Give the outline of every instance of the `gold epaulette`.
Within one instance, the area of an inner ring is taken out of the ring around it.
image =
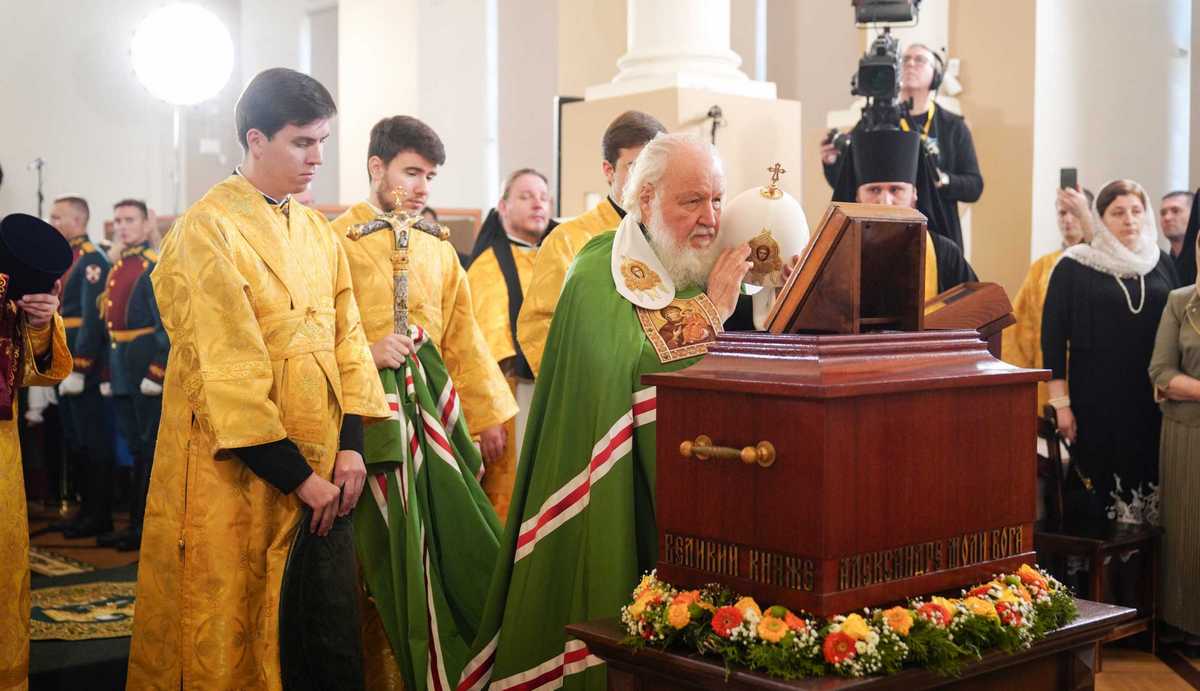
[[[80,246],[81,254],[87,254],[96,251],[95,245],[90,242],[85,240]]]
[[[159,256],[156,250],[152,248],[148,248],[141,254],[147,259],[152,262],[157,263],[159,259]]]

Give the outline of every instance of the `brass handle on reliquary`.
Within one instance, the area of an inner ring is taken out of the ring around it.
[[[729,447],[714,446],[711,438],[703,434],[697,436],[694,441],[685,440],[680,445],[679,449],[682,456],[686,458],[695,458],[701,460],[715,459],[730,460],[739,460],[746,464],[752,464],[756,463],[763,468],[770,467],[776,459],[775,447],[768,441],[761,441],[755,446],[747,446],[740,449]]]

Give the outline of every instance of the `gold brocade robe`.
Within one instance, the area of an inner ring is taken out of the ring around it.
[[[514,418],[517,413],[517,405],[500,369],[490,354],[482,331],[476,322],[471,289],[453,246],[422,232],[412,232],[409,236],[409,321],[423,328],[438,347],[459,396],[469,430],[474,435]],[[354,293],[362,316],[367,341],[374,343],[394,331],[394,282],[391,258],[395,244],[394,233],[385,231],[377,232],[355,241],[345,237],[350,225],[370,221],[378,213],[369,203],[359,202],[331,223],[346,252],[353,280]]]
[[[26,689],[28,675],[30,611],[29,533],[20,444],[18,434],[19,420],[15,396],[10,420],[0,420],[0,689]],[[51,328],[38,333],[29,333],[22,324],[24,343],[18,377],[20,386],[53,386],[71,373],[73,363],[61,317],[56,314]],[[45,353],[50,352],[50,360],[45,371],[38,368],[34,353]]]
[[[215,186],[177,222],[166,238],[152,280],[172,349],[164,386],[162,420],[145,517],[128,681],[129,689],[281,689],[278,618],[281,578],[302,509],[298,498],[281,494],[236,458],[230,450],[290,438],[315,471],[330,480],[343,412],[378,420],[389,413],[359,320],[346,257],[323,216],[292,200],[287,213],[271,204],[242,176],[233,175]]]
[[[1043,356],[1040,342],[1043,309],[1051,273],[1062,254],[1061,249],[1038,258],[1031,266],[1013,301],[1013,313],[1017,321],[1002,332],[1002,360],[1019,367],[1039,369],[1043,367]],[[1048,400],[1047,382],[1038,382],[1037,415],[1041,413]]]
[[[611,201],[605,197],[597,206],[585,213],[559,225],[544,239],[537,253],[518,319],[518,341],[535,377],[539,370],[551,321],[569,268],[576,255],[588,241],[602,232],[616,228],[621,218]]]
[[[467,273],[473,295],[476,319],[484,333],[493,361],[498,363],[515,356],[509,312],[509,303],[507,285],[493,249],[488,248],[473,261]],[[517,462],[518,439],[516,420],[512,418],[505,425],[507,441],[503,457],[488,464],[481,484],[501,520],[506,520],[514,482]],[[540,249],[516,243],[510,243],[516,269],[523,294],[527,291],[532,277],[534,264]],[[509,377],[507,383],[514,395],[518,383],[516,377]]]
[[[924,290],[926,303],[938,294],[938,272],[937,257],[934,244],[930,233],[926,232],[926,245],[924,275]]]

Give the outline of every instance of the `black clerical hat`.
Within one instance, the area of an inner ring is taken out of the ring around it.
[[[920,137],[917,133],[897,130],[853,131],[851,148],[855,173],[859,185],[880,182],[906,182],[912,184],[916,184],[920,149]]]
[[[51,292],[55,283],[71,266],[73,255],[70,245],[57,230],[37,217],[20,213],[13,213],[0,220],[0,273],[8,275],[8,288],[4,297],[15,300],[27,294]]]

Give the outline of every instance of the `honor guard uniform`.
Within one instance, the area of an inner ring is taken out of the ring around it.
[[[98,540],[102,546],[113,546],[123,550],[134,550],[139,544],[148,482],[161,413],[161,396],[169,345],[168,337],[160,319],[150,276],[159,256],[146,242],[125,249],[108,275],[107,285],[101,304],[110,345],[108,371],[117,425],[134,459],[133,483],[130,498],[130,529],[102,537]]]
[[[78,484],[82,489],[83,505],[76,519],[63,529],[64,535],[71,538],[95,536],[112,530],[111,509],[114,455],[109,414],[100,392],[101,377],[107,364],[107,334],[99,312],[98,301],[105,287],[109,268],[108,258],[85,236],[70,240],[75,260],[62,279],[61,313],[73,359],[73,372],[59,385],[60,403],[72,466],[82,475]]]

